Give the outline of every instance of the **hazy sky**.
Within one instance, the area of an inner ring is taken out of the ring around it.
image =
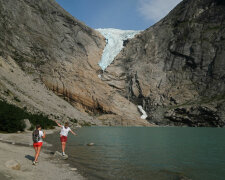
[[[178,4],[182,0],[56,0],[59,4],[71,14],[75,17],[89,26],[93,28],[114,28],[128,30],[128,29],[133,30],[143,30],[149,27],[155,23],[163,17]]]

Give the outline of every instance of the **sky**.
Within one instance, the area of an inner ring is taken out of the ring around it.
[[[149,27],[154,24],[169,13],[178,3],[183,0],[56,0],[62,7],[76,18],[84,23],[90,27],[95,28],[113,28],[127,30],[143,30]]]

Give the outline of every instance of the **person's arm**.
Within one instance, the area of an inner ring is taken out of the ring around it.
[[[60,125],[55,119],[56,124],[60,127],[62,127],[61,123]]]
[[[45,130],[44,132],[43,130],[43,134],[42,138],[44,139],[46,136]]]
[[[73,135],[77,136],[77,134],[75,132],[70,129],[70,131]]]

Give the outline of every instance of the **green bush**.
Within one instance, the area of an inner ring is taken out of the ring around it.
[[[77,123],[78,122],[77,119],[71,119],[69,120],[73,123]]]
[[[29,119],[29,120],[32,125],[32,130],[38,124],[40,124],[42,128],[46,129],[53,128],[56,124],[55,122],[49,119],[48,118],[48,117],[41,114],[32,114],[27,112],[26,109],[27,108],[22,109],[8,103],[4,101],[0,101],[0,131],[3,131],[11,133],[24,130],[25,126],[23,119]]]
[[[7,111],[7,114],[1,114],[0,117],[0,130],[3,131],[11,133],[19,131],[23,131],[25,127],[25,125],[23,121],[21,120],[23,119],[18,119],[18,117],[13,113],[8,113]]]
[[[49,119],[48,118],[48,117],[41,114],[30,114],[28,118],[26,119],[29,119],[30,122],[33,126],[33,130],[35,126],[36,125],[38,124],[41,125],[42,128],[47,129],[53,129],[56,124],[55,122]]]

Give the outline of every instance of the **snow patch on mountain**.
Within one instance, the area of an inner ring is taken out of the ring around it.
[[[147,118],[147,114],[144,110],[141,105],[138,105],[138,108],[142,114],[141,119],[146,119]]]

